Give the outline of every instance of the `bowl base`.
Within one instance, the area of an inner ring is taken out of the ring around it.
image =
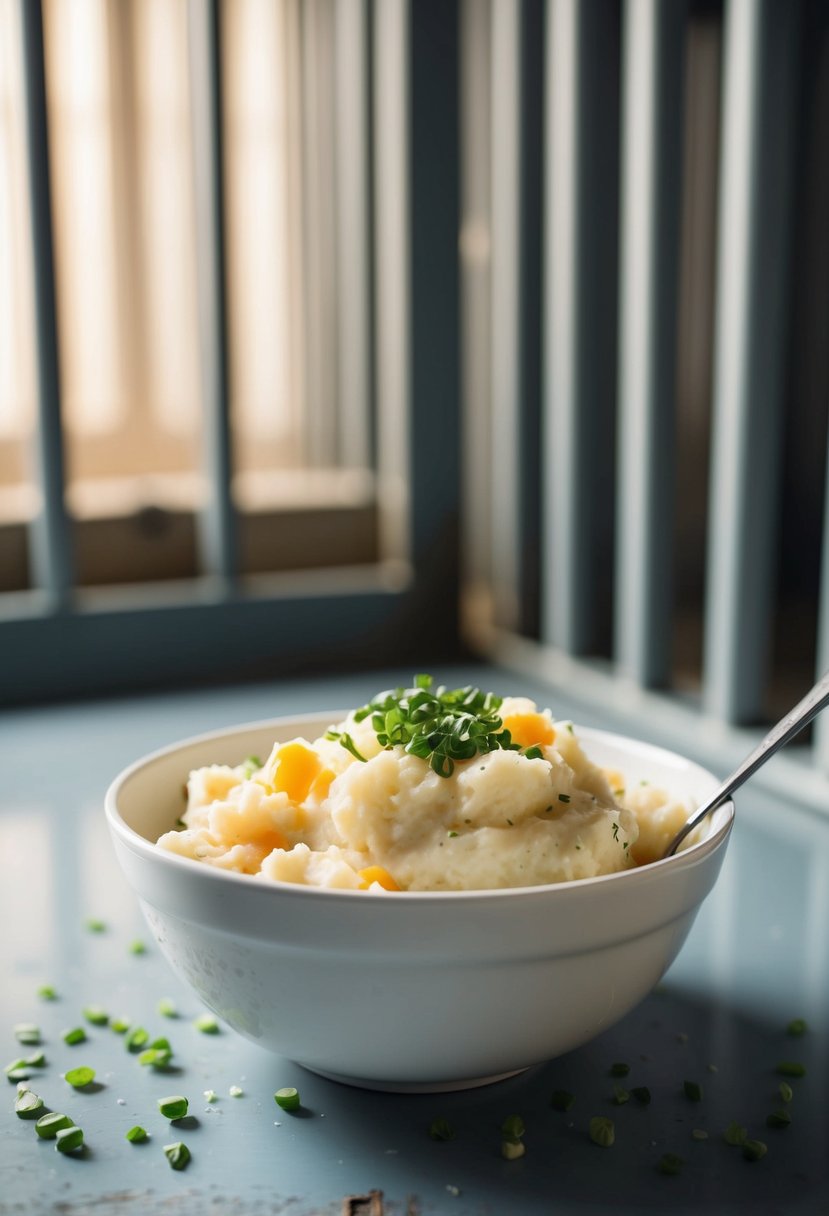
[[[496,1083],[519,1075],[527,1071],[526,1067],[484,1077],[451,1081],[421,1082],[398,1082],[359,1078],[348,1076],[304,1064],[303,1067],[317,1075],[336,1082],[358,1088],[391,1093],[412,1094],[444,1093],[476,1088]]]

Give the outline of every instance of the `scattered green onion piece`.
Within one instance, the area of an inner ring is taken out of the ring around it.
[[[525,1146],[521,1140],[505,1139],[501,1143],[501,1155],[507,1160],[512,1160],[524,1157],[526,1150]]]
[[[805,1066],[799,1062],[787,1061],[781,1061],[776,1067],[777,1073],[784,1076],[799,1077],[803,1077],[806,1072]]]
[[[30,1023],[18,1023],[14,1028],[14,1035],[18,1042],[24,1045],[38,1045],[41,1041],[41,1032],[37,1025]]]
[[[781,1081],[778,1088],[781,1099],[787,1103],[791,1102],[793,1097],[793,1091],[791,1086],[785,1081]]]
[[[207,1034],[216,1034],[221,1030],[215,1017],[208,1013],[204,1013],[194,1018],[193,1025],[201,1032]]]
[[[802,1018],[796,1018],[789,1022],[787,1028],[787,1034],[794,1037],[799,1037],[806,1033],[808,1026],[806,1020]]]
[[[37,995],[41,1000],[53,1001],[57,999],[58,995],[56,990],[52,985],[44,984],[37,989]]]
[[[734,1146],[741,1146],[747,1142],[747,1129],[733,1120],[724,1131],[724,1138],[727,1144]]]
[[[218,1096],[215,1090],[209,1089],[204,1091],[203,1095],[206,1101],[211,1104],[216,1102],[218,1100]]]
[[[131,1022],[126,1018],[124,1016],[110,1020],[110,1027],[116,1034],[124,1034],[129,1030]]]
[[[615,1126],[612,1120],[603,1116],[596,1116],[590,1119],[589,1126],[589,1135],[592,1142],[602,1147],[608,1147],[612,1146],[615,1140]]]
[[[780,1109],[769,1114],[766,1119],[766,1125],[771,1128],[780,1129],[788,1127],[791,1122],[791,1117],[790,1112]]]
[[[677,1175],[681,1172],[684,1162],[682,1158],[676,1154],[668,1152],[662,1155],[656,1167],[658,1172],[667,1175]]]
[[[648,1088],[649,1087],[641,1086],[631,1088],[631,1095],[642,1105],[648,1105],[651,1100],[651,1094]]]
[[[429,1127],[429,1134],[430,1138],[436,1141],[450,1141],[455,1139],[456,1134],[454,1129],[444,1117],[434,1119]]]
[[[178,1018],[178,1010],[172,998],[164,997],[159,1000],[157,1007],[159,1014],[168,1018]]]
[[[13,1072],[26,1068],[29,1060],[22,1058],[17,1058],[4,1067],[4,1071],[8,1076]]]
[[[622,1077],[627,1076],[630,1072],[630,1067],[627,1063],[621,1062],[616,1062],[611,1065],[609,1072],[609,1075],[616,1077]]]
[[[709,1138],[709,1134],[705,1129],[695,1128],[691,1132],[691,1138],[699,1142],[705,1141]]]
[[[63,1041],[68,1045],[76,1045],[86,1041],[87,1037],[86,1033],[83,1027],[74,1027],[64,1031],[62,1035]]]
[[[550,1102],[554,1109],[565,1112],[571,1109],[575,1102],[575,1097],[572,1093],[562,1090],[556,1090],[552,1093]]]
[[[525,1133],[525,1125],[521,1115],[512,1115],[503,1121],[501,1129],[502,1135],[508,1140],[519,1141]]]
[[[30,1078],[31,1074],[29,1068],[24,1065],[11,1069],[6,1068],[6,1074],[10,1082],[14,1083],[25,1082]]]
[[[56,1137],[56,1150],[65,1153],[70,1153],[75,1151],[82,1147],[84,1138],[82,1128],[73,1125],[69,1127],[58,1130]]]
[[[173,1054],[171,1049],[167,1048],[158,1048],[152,1047],[138,1054],[138,1063],[143,1066],[150,1066],[158,1070],[166,1068],[170,1063]]]
[[[293,1111],[299,1109],[301,1103],[299,1093],[297,1089],[293,1087],[282,1087],[274,1093],[274,1100],[281,1109],[287,1111]]]
[[[449,830],[447,834],[449,838],[456,838],[459,834],[457,830]]]
[[[142,1027],[135,1027],[127,1033],[124,1041],[126,1049],[131,1052],[135,1052],[140,1051],[148,1045],[149,1041],[149,1034],[147,1030]]]
[[[189,1102],[187,1098],[179,1095],[171,1095],[157,1100],[160,1113],[170,1120],[175,1120],[180,1119],[186,1116],[189,1108]]]
[[[54,1139],[59,1131],[74,1126],[72,1119],[67,1115],[56,1112],[49,1112],[38,1119],[35,1125],[35,1130],[38,1136],[44,1139]]]
[[[64,1078],[68,1084],[77,1089],[83,1088],[91,1084],[96,1075],[95,1070],[90,1067],[85,1066],[81,1066],[70,1070],[64,1074]]]
[[[696,1082],[687,1080],[683,1082],[683,1089],[686,1097],[691,1101],[698,1102],[702,1100],[703,1094],[702,1087]]]
[[[109,1015],[102,1007],[95,1005],[85,1007],[82,1011],[84,1018],[93,1025],[106,1025],[109,1020]]]
[[[35,1068],[44,1068],[46,1064],[45,1054],[42,1049],[28,1055],[25,1060],[25,1065]]]
[[[105,931],[107,926],[103,920],[95,918],[88,918],[85,922],[85,926],[88,931],[94,933],[101,933]]]
[[[15,1103],[15,1113],[22,1119],[38,1119],[44,1110],[44,1104],[43,1099],[30,1090],[27,1089],[18,1094]]]
[[[240,1086],[236,1085],[229,1086],[229,1094],[231,1097],[238,1098],[244,1095],[244,1091]]]
[[[613,1101],[615,1105],[622,1105],[628,1102],[630,1097],[630,1092],[617,1084],[614,1087]]]
[[[764,1142],[754,1139],[747,1139],[742,1146],[742,1150],[743,1156],[746,1160],[754,1162],[763,1158],[767,1152],[767,1146]]]
[[[182,1170],[187,1166],[191,1158],[189,1150],[183,1142],[176,1142],[164,1146],[164,1152],[171,1167],[176,1170]]]
[[[129,953],[136,955],[142,955],[146,953],[147,949],[145,942],[140,939],[135,939],[129,944],[128,949]]]
[[[139,1125],[135,1125],[125,1133],[125,1138],[132,1143],[140,1143],[148,1140],[148,1131]]]
[[[261,769],[263,764],[258,756],[252,755],[245,758],[242,765],[244,778],[248,780],[252,777],[253,773]]]

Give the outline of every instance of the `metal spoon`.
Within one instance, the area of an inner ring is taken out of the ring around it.
[[[664,854],[666,858],[672,856],[686,836],[692,831],[713,811],[718,807],[779,749],[804,728],[829,702],[829,672],[827,672],[801,701],[771,729],[760,743],[734,772],[719,788],[692,816],[674,837]]]

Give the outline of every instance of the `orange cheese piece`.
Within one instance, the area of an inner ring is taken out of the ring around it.
[[[359,871],[359,875],[363,880],[364,885],[361,889],[366,889],[373,883],[377,883],[386,890],[391,891],[400,891],[399,887],[388,871],[378,865],[373,865]]]
[[[272,779],[273,790],[277,792],[285,792],[292,801],[301,802],[307,797],[311,785],[322,769],[322,763],[316,752],[301,742],[295,741],[283,745],[279,749]]]
[[[555,730],[547,717],[541,713],[527,712],[507,715],[503,721],[503,727],[509,731],[513,742],[524,748],[548,745],[555,741]]]

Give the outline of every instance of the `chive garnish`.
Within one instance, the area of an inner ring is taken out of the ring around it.
[[[767,1146],[764,1142],[754,1139],[747,1139],[742,1146],[743,1157],[747,1160],[753,1162],[761,1159],[767,1154]]]
[[[678,1175],[681,1171],[684,1162],[682,1158],[676,1154],[668,1152],[662,1155],[656,1166],[658,1172],[667,1175]]]
[[[296,1111],[301,1105],[299,1091],[294,1087],[282,1087],[274,1093],[274,1100],[279,1107],[285,1111]]]
[[[116,1034],[125,1034],[130,1028],[130,1021],[124,1017],[120,1017],[111,1020],[110,1027]]]
[[[379,744],[385,749],[401,745],[406,752],[429,762],[433,771],[441,777],[451,777],[456,763],[499,749],[521,751],[520,746],[512,741],[510,732],[504,729],[498,712],[503,700],[492,693],[485,693],[471,685],[454,689],[435,685],[430,675],[417,675],[413,687],[383,691],[354,713],[354,720],[360,722],[369,718]],[[348,735],[332,731],[326,737],[339,739],[340,743],[354,753],[353,742]]]
[[[724,1139],[729,1145],[736,1146],[741,1146],[746,1143],[747,1137],[747,1129],[733,1120],[724,1131]]]
[[[24,1045],[38,1045],[41,1041],[41,1034],[38,1026],[31,1023],[17,1023],[14,1028],[14,1035],[18,1042]]]
[[[696,1082],[687,1080],[683,1082],[683,1089],[686,1097],[691,1101],[698,1102],[702,1100],[703,1094],[702,1087]]]
[[[615,1126],[612,1120],[603,1116],[596,1116],[590,1119],[589,1126],[589,1135],[592,1142],[602,1147],[608,1147],[612,1146],[615,1140]]]
[[[628,1102],[630,1097],[630,1093],[620,1085],[616,1084],[613,1088],[614,1090],[612,1102],[616,1105],[622,1105]]]
[[[56,1112],[49,1112],[38,1119],[35,1125],[35,1130],[38,1136],[44,1139],[54,1139],[59,1131],[74,1126],[72,1119],[67,1115]]]
[[[140,939],[135,939],[128,945],[128,952],[134,955],[142,955],[146,953],[147,949],[145,942]]]
[[[26,1089],[19,1093],[15,1102],[15,1113],[22,1119],[38,1119],[44,1111],[44,1104],[43,1099],[30,1090]]]
[[[553,1108],[560,1111],[565,1112],[571,1109],[575,1102],[575,1097],[572,1093],[562,1090],[554,1090],[551,1096],[550,1103]]]
[[[534,759],[543,758],[543,754],[541,748],[536,745],[526,749],[524,753],[525,758],[530,759]]]
[[[85,922],[85,926],[88,931],[94,933],[103,933],[106,929],[106,924],[103,920],[95,918],[88,918]]]
[[[622,1077],[627,1076],[630,1072],[630,1066],[624,1062],[614,1062],[609,1069],[609,1076]]]
[[[80,1043],[85,1042],[87,1038],[86,1033],[84,1028],[79,1026],[65,1030],[62,1035],[63,1041],[68,1045],[76,1045]]]
[[[138,1063],[143,1066],[150,1066],[158,1071],[168,1067],[172,1058],[172,1050],[168,1047],[155,1047],[154,1046],[145,1050],[138,1055]]]
[[[148,1131],[139,1125],[135,1125],[125,1133],[125,1138],[132,1143],[140,1143],[146,1141],[148,1137]]]
[[[791,1117],[790,1112],[780,1109],[769,1114],[766,1119],[766,1125],[771,1128],[781,1129],[789,1126],[791,1122]]]
[[[73,1152],[82,1147],[84,1138],[82,1129],[73,1125],[69,1127],[58,1130],[56,1136],[56,1150],[65,1153]]]
[[[159,1000],[157,1008],[160,1015],[170,1018],[178,1018],[178,1010],[172,998],[167,997],[163,997]]]
[[[95,1070],[90,1067],[85,1066],[81,1066],[70,1070],[64,1075],[64,1079],[74,1088],[80,1089],[85,1087],[92,1083],[95,1077]]]
[[[801,1063],[790,1061],[781,1061],[776,1067],[777,1073],[784,1076],[797,1077],[803,1077],[806,1072],[805,1066]]]
[[[342,747],[355,757],[359,761],[365,763],[367,759],[359,751],[350,734],[332,729],[325,733],[325,738],[329,740],[339,741]]]
[[[127,1033],[124,1041],[126,1049],[131,1052],[136,1052],[141,1050],[147,1046],[149,1042],[149,1033],[142,1027],[135,1027]]]
[[[186,1116],[189,1108],[189,1102],[187,1098],[179,1095],[171,1095],[157,1100],[160,1113],[170,1120],[175,1120],[180,1119]]]
[[[219,1033],[219,1025],[216,1019],[211,1014],[203,1013],[194,1019],[193,1024],[200,1032],[208,1034],[215,1034]]]
[[[53,1001],[57,999],[58,995],[56,989],[51,984],[43,984],[37,990],[37,995],[41,1000]]]
[[[791,1102],[793,1097],[793,1091],[791,1086],[785,1081],[781,1081],[779,1086],[778,1091],[782,1100],[787,1103]]]
[[[109,1015],[102,1007],[95,1005],[84,1007],[82,1012],[86,1020],[92,1024],[97,1025],[106,1025],[109,1020]]]
[[[710,1137],[706,1130],[699,1128],[694,1128],[691,1132],[691,1138],[701,1142],[706,1140]]]
[[[236,1085],[231,1085],[228,1092],[231,1097],[238,1098],[244,1096],[244,1091],[240,1086]]]
[[[27,1056],[24,1062],[26,1066],[34,1068],[44,1068],[46,1064],[45,1052],[41,1049]]]
[[[177,1142],[164,1146],[164,1152],[172,1169],[180,1170],[184,1169],[191,1159],[191,1155],[186,1145],[182,1142]]]
[[[429,1135],[431,1139],[438,1141],[450,1141],[455,1139],[456,1134],[454,1129],[445,1118],[435,1118],[429,1126]]]

